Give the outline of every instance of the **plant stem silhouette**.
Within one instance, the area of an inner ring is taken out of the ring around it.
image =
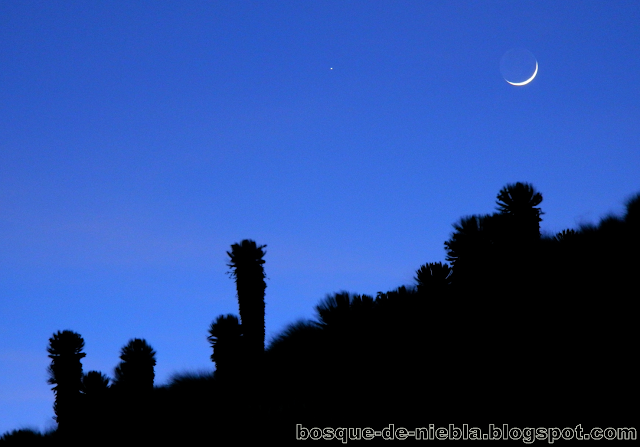
[[[257,246],[253,240],[244,240],[239,244],[232,244],[231,251],[227,253],[231,260],[228,265],[231,269],[231,276],[235,278],[244,344],[247,354],[253,362],[258,361],[264,351],[265,335],[265,291],[266,287],[263,256],[267,253],[262,250],[266,245]]]
[[[81,396],[83,374],[81,360],[86,354],[82,352],[84,345],[84,340],[79,334],[69,330],[56,332],[49,340],[48,357],[52,359],[48,370],[49,376],[48,383],[54,385],[53,389],[55,396],[54,411],[56,415],[55,419],[58,424],[59,433],[65,435],[69,434],[77,428],[78,423],[77,419]]]
[[[208,340],[213,351],[211,359],[216,365],[215,377],[225,381],[230,379],[237,375],[242,363],[244,351],[242,333],[242,328],[237,317],[232,314],[218,316],[215,321],[211,323],[209,330],[209,335]]]

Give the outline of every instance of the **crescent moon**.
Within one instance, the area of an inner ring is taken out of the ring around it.
[[[538,71],[538,64],[536,60],[536,66],[533,75],[528,79],[522,82],[517,83],[511,82],[505,79],[505,81],[512,85],[517,86],[522,86],[526,85],[532,81],[536,76]]]

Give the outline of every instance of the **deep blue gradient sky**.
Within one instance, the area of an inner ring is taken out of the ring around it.
[[[0,433],[25,426],[43,429],[53,424],[53,394],[46,380],[48,338],[58,330],[73,329],[86,339],[84,368],[112,375],[122,346],[133,337],[144,338],[157,350],[156,384],[165,384],[172,373],[212,369],[207,327],[218,314],[238,313],[234,282],[226,275],[229,245],[248,238],[265,245],[267,340],[296,319],[313,317],[313,308],[326,294],[343,290],[374,295],[413,282],[414,273],[423,263],[445,261],[444,243],[459,217],[493,212],[498,189],[511,182],[529,181],[544,195],[542,231],[552,233],[622,211],[624,201],[640,189],[640,57],[640,1],[603,1],[398,1],[52,1],[9,0],[0,2]],[[514,46],[527,48],[538,58],[539,73],[530,85],[515,88],[502,79],[499,67],[501,56]]]

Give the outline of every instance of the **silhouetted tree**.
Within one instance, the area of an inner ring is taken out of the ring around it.
[[[48,357],[52,359],[48,370],[49,376],[48,383],[54,385],[53,389],[55,396],[54,410],[59,432],[64,435],[69,435],[77,428],[78,422],[77,418],[80,405],[83,373],[81,359],[87,355],[82,352],[84,345],[84,340],[79,334],[69,330],[56,332],[49,340]]]
[[[239,371],[243,366],[244,354],[242,327],[237,317],[232,314],[218,316],[215,321],[210,324],[208,340],[213,351],[211,359],[216,365],[216,378],[227,380],[237,375]]]
[[[499,191],[496,202],[498,211],[511,217],[512,225],[515,231],[515,237],[523,240],[534,241],[540,238],[540,229],[539,222],[543,219],[539,216],[543,214],[538,206],[543,200],[542,194],[536,191],[534,187],[528,183],[518,182],[514,184],[508,184]]]
[[[267,253],[262,250],[266,245],[257,246],[253,240],[244,240],[239,244],[232,244],[231,251],[227,253],[231,260],[228,266],[232,269],[231,276],[235,278],[244,343],[247,354],[251,359],[252,363],[261,357],[264,351],[265,335],[265,291],[266,287],[263,256]]]
[[[153,388],[155,375],[154,368],[156,364],[155,352],[151,346],[143,339],[136,338],[131,340],[122,348],[120,357],[121,361],[115,370],[114,386],[123,391],[143,392],[152,390]]]

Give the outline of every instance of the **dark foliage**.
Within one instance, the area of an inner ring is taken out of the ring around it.
[[[498,192],[496,204],[498,210],[501,214],[509,216],[510,224],[512,228],[509,235],[512,239],[528,241],[534,241],[540,237],[540,233],[539,222],[543,219],[539,216],[544,213],[537,206],[542,202],[543,198],[541,193],[537,192],[533,186],[527,183],[518,182],[514,184],[508,184]]]
[[[81,360],[86,354],[82,352],[84,341],[80,335],[70,330],[56,332],[49,340],[49,345],[47,349],[51,363],[48,369],[49,376],[48,383],[52,385],[55,396],[54,411],[60,432],[70,433],[78,429],[78,424],[83,374]]]
[[[148,391],[153,388],[155,374],[154,370],[156,363],[155,355],[156,353],[150,345],[143,339],[136,338],[131,340],[122,348],[120,357],[121,361],[115,370],[114,387],[125,392],[132,393]]]
[[[0,445],[5,446],[20,446],[43,445],[43,435],[38,431],[31,429],[21,429],[19,430],[13,430],[4,434],[0,438]]]
[[[260,358],[264,350],[265,338],[265,291],[266,287],[264,270],[263,266],[264,262],[263,258],[266,253],[263,249],[266,245],[258,246],[253,240],[244,240],[239,244],[233,244],[230,252],[226,252],[230,258],[229,266],[236,283],[239,311],[242,324],[242,330],[248,355]]]
[[[626,410],[637,402],[636,329],[637,272],[640,267],[640,194],[628,199],[624,217],[607,216],[598,223],[547,235],[540,234],[542,195],[526,182],[502,187],[497,197],[497,213],[461,218],[446,245],[448,263],[426,263],[415,272],[415,286],[404,286],[373,296],[340,292],[328,295],[315,306],[316,320],[301,320],[286,327],[264,350],[264,249],[248,239],[232,246],[230,266],[236,281],[241,321],[234,314],[220,315],[208,328],[215,373],[175,375],[167,386],[153,387],[155,353],[144,340],[133,339],[122,351],[113,387],[106,376],[94,370],[82,376],[82,338],[67,330],[50,339],[50,383],[55,384],[56,410],[61,427],[83,426],[82,439],[129,445],[171,444],[181,445],[254,443],[294,443],[295,423],[308,427],[406,426],[505,423],[515,426],[574,426],[579,423],[606,426],[634,425],[635,414]],[[40,435],[26,430],[3,435],[2,442],[23,438],[44,442]]]
[[[210,326],[208,340],[212,348],[211,360],[216,364],[216,376],[225,379],[231,379],[240,373],[245,356],[245,352],[243,344],[242,327],[237,317],[231,313],[227,315],[220,315]]]
[[[445,288],[451,285],[452,275],[452,270],[449,265],[438,262],[425,264],[417,270],[415,278],[418,290],[421,293],[428,293],[439,294],[443,292]]]

